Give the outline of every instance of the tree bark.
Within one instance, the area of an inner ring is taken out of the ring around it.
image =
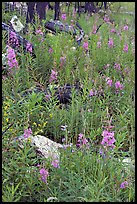
[[[59,6],[60,2],[55,2],[55,11],[54,20],[59,20],[60,10],[60,4]]]

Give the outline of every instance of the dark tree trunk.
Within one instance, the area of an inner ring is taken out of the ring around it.
[[[85,13],[88,12],[88,2],[85,2]]]
[[[37,13],[39,16],[40,20],[45,19],[46,19],[46,6],[50,3],[48,2],[27,2],[28,10],[27,9],[27,14],[26,23],[35,23],[34,12],[34,7],[36,3],[36,9]]]
[[[48,6],[49,2],[37,2],[36,5],[36,9],[38,16],[39,14],[40,21],[43,20],[47,19],[46,18],[46,6]]]
[[[27,2],[27,6],[28,6],[27,12],[26,23],[33,23],[31,22],[35,23],[34,14],[34,10],[35,2]]]
[[[54,20],[59,20],[60,10],[60,4],[59,6],[60,2],[55,2],[55,11]]]
[[[77,3],[76,1],[75,3],[75,7],[74,8],[76,13]]]
[[[107,8],[107,2],[104,2],[104,7],[106,11]]]
[[[80,18],[80,2],[77,2],[78,4],[77,3],[78,7],[78,15]]]

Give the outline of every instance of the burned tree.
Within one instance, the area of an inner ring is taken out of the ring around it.
[[[60,10],[60,2],[55,2],[55,11],[54,20],[59,20]]]

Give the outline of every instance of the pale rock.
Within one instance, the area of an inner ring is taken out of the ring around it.
[[[14,139],[14,142],[17,141],[19,142],[19,145],[22,149],[23,147],[23,141],[27,141],[29,138],[29,140],[31,144],[31,146],[35,147],[37,151],[37,153],[41,155],[42,157],[49,158],[49,157],[55,159],[59,159],[60,155],[59,148],[64,148],[62,147],[64,146],[59,143],[57,143],[44,136],[39,135],[35,136],[32,136],[32,135],[27,138],[24,138],[23,134],[22,136],[18,137]]]

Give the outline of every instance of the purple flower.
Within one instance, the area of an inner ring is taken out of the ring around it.
[[[87,146],[86,147],[88,150],[89,148],[88,140],[84,137],[85,136],[81,133],[80,133],[78,139],[76,146],[79,147]]]
[[[115,28],[113,28],[109,31],[112,33],[116,33],[116,32]]]
[[[62,138],[62,142],[65,142],[66,140],[66,138]]]
[[[123,85],[119,82],[121,81],[117,81],[115,84],[116,89],[118,89],[122,90],[123,89]]]
[[[62,14],[61,17],[62,20],[66,20],[66,14]]]
[[[40,169],[39,173],[40,171],[41,180],[46,183],[47,183],[47,177],[49,176],[49,172],[44,168]]]
[[[47,94],[46,96],[45,94],[45,99],[48,101],[49,100],[51,96]]]
[[[123,50],[124,52],[128,52],[128,44],[125,44]]]
[[[7,56],[8,60],[9,69],[13,69],[11,68],[16,67],[17,69],[18,65],[18,61],[17,63],[15,52],[14,49],[13,49],[10,47],[8,47],[7,54],[8,52]]]
[[[11,31],[9,37],[9,44],[12,45],[10,44],[17,46],[19,46],[19,42],[17,36],[15,32]]]
[[[56,81],[57,79],[57,72],[53,70],[51,70],[51,73],[49,81],[51,84],[52,81]]]
[[[36,30],[36,34],[39,34],[43,36],[43,31],[42,33],[41,29],[37,29],[39,30]]]
[[[89,96],[93,96],[94,94],[93,90],[91,89],[89,93]]]
[[[24,130],[24,138],[28,138],[32,133],[32,132],[31,128],[27,128],[29,129]]]
[[[105,15],[104,17],[104,21],[108,23],[110,21],[109,16]]]
[[[58,168],[59,168],[59,160],[53,160],[51,164],[52,164],[53,167]]]
[[[99,40],[97,43],[97,47],[100,48],[101,46],[101,42]]]
[[[116,70],[120,70],[120,64],[116,63],[115,62],[114,67]]]
[[[123,29],[124,30],[128,30],[128,25],[125,25]]]
[[[51,53],[53,52],[53,49],[51,48],[49,48],[48,52]]]
[[[109,48],[112,48],[114,45],[113,39],[111,38],[109,38],[108,44]]]
[[[32,53],[32,45],[29,43],[27,43],[26,47],[26,51],[30,51],[28,52]]]
[[[84,136],[81,132],[79,135],[79,139],[82,139]]]
[[[88,42],[84,42],[83,44],[83,48],[86,50],[88,50]]]
[[[124,189],[125,188],[128,186],[128,182],[126,181],[125,181],[120,184],[120,188]]]
[[[116,141],[114,137],[114,132],[113,131],[111,132],[107,131],[109,130],[104,130],[102,134],[103,138],[103,139],[101,143],[105,148],[108,147],[114,148],[115,146],[113,143]]]
[[[112,84],[112,81],[113,80],[109,79],[108,78],[107,83],[111,88]]]

